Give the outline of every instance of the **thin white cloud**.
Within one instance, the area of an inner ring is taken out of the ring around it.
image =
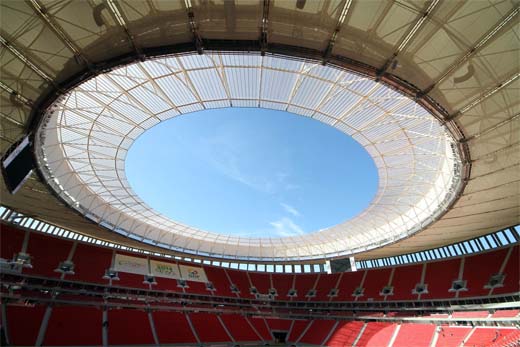
[[[281,237],[287,237],[294,236],[303,235],[304,233],[303,229],[290,218],[284,217],[279,220],[270,223],[271,226],[274,227],[276,234]]]
[[[286,212],[296,217],[302,216],[301,215],[301,214],[297,209],[290,205],[285,203],[282,203],[280,204]]]

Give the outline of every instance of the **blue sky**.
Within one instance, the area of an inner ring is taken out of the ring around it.
[[[131,187],[149,206],[171,218],[194,227],[219,233],[252,237],[280,237],[298,235],[318,230],[338,224],[356,215],[369,205],[377,190],[378,180],[376,167],[367,152],[356,141],[335,129],[318,121],[285,112],[253,108],[225,108],[198,112],[177,117],[161,123],[142,134],[131,147],[126,160],[126,174]]]

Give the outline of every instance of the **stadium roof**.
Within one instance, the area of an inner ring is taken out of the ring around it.
[[[387,164],[377,160],[391,146],[376,146],[382,135],[375,128],[352,126],[333,110],[322,112],[318,101],[298,94],[310,89],[303,82],[332,86],[343,78],[361,86],[352,94],[372,98],[366,103],[396,117],[393,107],[402,102],[415,110],[401,113],[416,116],[420,123],[432,125],[430,135],[442,145],[429,158],[438,158],[452,140],[456,145],[452,162],[446,167],[443,160],[432,161],[435,175],[426,180],[431,184],[422,188],[421,196],[391,210],[402,213],[417,205],[433,187],[442,188],[434,197],[436,205],[417,214],[406,228],[395,232],[401,236],[415,232],[412,225],[428,225],[424,230],[406,239],[360,255],[364,257],[381,257],[449,243],[519,223],[519,134],[518,9],[516,2],[462,2],[416,1],[374,2],[342,0],[334,1],[223,1],[219,2],[163,1],[106,1],[98,4],[84,1],[34,1],[5,1],[1,3],[1,40],[2,153],[24,133],[36,130],[50,105],[61,95],[68,97],[97,80],[107,80],[107,76],[131,74],[129,81],[142,79],[139,94],[155,89],[154,78],[159,86],[161,74],[213,74],[212,80],[221,87],[199,93],[197,100],[173,102],[171,116],[204,105],[227,106],[235,99],[253,100],[265,107],[279,107],[337,125],[346,124],[343,129],[371,150],[380,172]],[[121,236],[92,224],[64,204],[66,197],[57,198],[50,186],[41,180],[47,175],[44,169],[14,196],[8,195],[2,182],[2,204],[84,233],[121,241]],[[260,93],[256,97],[254,85],[284,73],[292,83],[290,94],[277,100]],[[230,78],[238,64],[244,64],[253,82],[245,91],[255,94],[239,97],[232,86],[243,86],[245,79],[234,82]],[[355,245],[378,244],[380,236],[360,233],[369,229],[360,228],[358,237],[366,240],[343,245],[356,250]],[[112,84],[127,100],[132,102],[131,86]],[[399,228],[408,222],[391,223],[397,215],[371,221]],[[137,75],[129,68],[113,69],[118,66],[159,56],[158,60],[134,64]],[[154,110],[150,110],[149,123],[139,129],[150,127],[164,109]],[[440,219],[431,224],[425,217],[436,210]],[[189,244],[177,244],[193,250],[201,249],[201,244],[193,241]],[[410,141],[403,149],[413,152],[422,147]],[[172,58],[165,55],[186,52],[205,53]],[[250,252],[236,254],[258,256],[254,242],[249,244]],[[396,176],[389,171],[388,181],[382,180],[382,187],[391,185]],[[458,178],[463,179],[464,191],[457,195]],[[218,55],[223,51],[246,52],[250,54]],[[172,67],[169,61],[198,64]],[[405,167],[411,168],[415,159],[408,156]],[[405,200],[413,195],[401,192],[397,195]],[[377,201],[385,201],[380,187]],[[392,88],[384,87],[369,80],[377,80]],[[396,121],[381,128],[389,131]],[[215,253],[233,253],[222,249],[215,249]],[[329,253],[325,249],[305,254]],[[298,57],[293,62],[280,56]],[[460,172],[453,171],[460,159]],[[376,204],[371,209],[387,211]],[[264,70],[265,76],[253,77]],[[411,178],[407,184],[418,184]],[[166,93],[174,89],[160,88]],[[119,180],[124,189],[125,179]],[[167,225],[155,220],[156,225]]]

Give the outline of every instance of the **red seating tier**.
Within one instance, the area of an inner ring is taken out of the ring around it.
[[[359,300],[366,300],[370,299],[377,300],[382,300],[383,297],[379,295],[382,290],[389,282],[391,272],[391,268],[386,268],[382,269],[378,269],[372,270],[367,272],[363,286],[364,290],[363,295]]]
[[[395,268],[395,270],[392,281],[392,285],[394,289],[393,295],[389,298],[392,300],[416,300],[418,295],[412,294],[412,290],[415,288],[416,284],[420,283],[423,266],[422,264],[419,265],[403,266],[399,266]]]
[[[493,318],[509,318],[518,316],[520,314],[520,310],[498,310],[490,317]]]
[[[429,347],[432,341],[433,336],[435,331],[435,325],[431,324],[415,324],[411,323],[401,325],[398,333],[395,340],[394,339],[393,347],[408,347],[412,346],[417,347]]]
[[[212,314],[204,313],[191,313],[187,315],[191,321],[196,333],[201,341],[208,342],[224,342],[231,341],[231,339],[226,332],[218,319],[216,315]]]
[[[459,347],[464,339],[468,335],[471,330],[471,327],[458,327],[442,326],[438,334],[436,345],[438,347]]]
[[[273,339],[266,321],[264,318],[256,318],[252,317],[254,318],[249,318],[249,320],[255,329],[264,341],[269,341]]]
[[[67,279],[93,283],[99,283],[106,284],[109,282],[105,279],[103,279],[105,272],[111,265],[113,251],[109,249],[83,244],[78,244],[74,253],[73,260],[75,267],[75,275],[71,276],[67,276]],[[96,256],[91,256],[96,253]]]
[[[23,272],[28,274],[52,277],[60,277],[61,273],[53,271],[58,267],[59,263],[66,260],[72,247],[72,242],[41,234],[35,233],[31,233],[29,240],[27,251],[33,258],[32,261],[33,269],[26,268]]]
[[[377,322],[368,322],[366,327],[358,341],[356,345],[358,347],[372,347],[377,346],[386,347],[389,343],[397,325],[396,324]]]
[[[251,280],[260,293],[267,294],[272,285],[278,292],[277,300],[354,301],[352,293],[360,284],[365,272],[364,295],[357,300],[365,301],[370,299],[376,301],[385,299],[379,293],[389,282],[391,270],[395,270],[392,281],[394,288],[394,295],[388,296],[386,300],[415,300],[416,295],[410,293],[420,280],[423,264],[414,264],[390,268],[374,269],[338,274],[268,274],[204,266],[209,280],[213,283],[216,289],[213,295],[222,296],[237,296],[230,289],[231,283],[235,284],[241,292],[240,296],[244,298],[255,298],[250,292]],[[66,260],[72,248],[72,242],[36,232],[31,232],[27,251],[33,258],[33,269],[24,269],[24,273],[55,278],[62,275],[54,271],[62,261]],[[72,259],[75,265],[75,275],[66,275],[65,279],[94,283],[108,284],[108,281],[102,278],[105,272],[111,265],[113,250],[93,245],[78,243]],[[488,295],[489,290],[483,288],[491,275],[498,272],[510,248],[506,248],[482,254],[465,257],[465,268],[462,278],[468,281],[468,291],[460,291],[459,296],[463,297]],[[448,291],[451,287],[452,281],[458,278],[461,258],[426,262],[425,280],[429,293],[420,295],[423,300],[450,298],[456,297],[454,293]],[[504,287],[493,289],[492,295],[519,292],[519,246],[514,246],[504,269],[505,277]],[[9,259],[21,250],[25,231],[2,225],[0,237],[2,237],[1,247],[2,257]],[[119,272],[120,281],[113,281],[112,285],[117,286],[149,289],[149,284],[143,284],[144,276]],[[157,284],[151,289],[183,292],[175,280],[157,277]],[[206,288],[206,284],[199,282],[189,282],[185,292],[193,294],[212,295]],[[291,299],[287,294],[294,284],[298,296]],[[338,297],[330,299],[328,295],[337,285]],[[316,297],[312,298],[305,297],[312,288],[316,288]],[[133,253],[117,251],[132,256],[140,256]]]
[[[184,313],[174,312],[153,312],[153,318],[157,335],[160,343],[163,344],[168,344],[183,343],[196,344],[197,341],[189,325]]]
[[[499,294],[519,292],[520,290],[520,285],[519,281],[520,273],[520,262],[519,247],[517,246],[513,248],[513,249],[506,265],[504,272],[505,276],[504,283],[503,287],[496,288],[493,290],[493,294]]]
[[[299,275],[296,275],[295,284],[295,288],[297,292],[297,297],[294,299],[301,300],[305,300],[309,290],[313,289],[317,279],[318,275],[316,274],[303,274]]]
[[[238,271],[229,270],[227,272],[232,283],[239,289],[240,293],[240,297],[247,298],[254,298],[255,296],[250,294],[250,290],[251,286],[249,279],[246,272],[244,271]]]
[[[427,263],[426,269],[425,282],[428,286],[428,294],[422,294],[420,299],[447,298],[454,297],[454,293],[447,292],[452,286],[452,281],[457,279],[458,277],[461,259],[454,259],[450,260],[438,261]]]
[[[455,312],[452,314],[452,318],[484,318],[488,317],[489,313],[488,311],[463,311],[459,312]]]
[[[125,345],[136,344],[151,345],[155,344],[151,330],[151,326],[146,312],[138,310],[126,309],[112,309],[108,311],[108,341],[110,345]]]
[[[323,273],[319,278],[315,288],[317,292],[316,297],[312,300],[323,301],[329,301],[330,297],[328,296],[331,290],[332,289],[336,288],[340,274],[332,274],[328,275]]]
[[[310,322],[311,321],[303,320],[294,320],[293,324],[292,325],[288,336],[287,337],[287,341],[293,342],[297,342],[302,335],[302,334]]]
[[[268,326],[271,331],[289,331],[291,326],[292,321],[283,319],[270,318],[266,318],[266,322]]]
[[[203,282],[187,281],[188,288],[184,288],[186,293],[194,294],[207,295],[211,295],[211,291],[208,291],[207,288],[206,283]],[[157,279],[158,282],[161,279]]]
[[[270,275],[266,273],[250,272],[249,273],[249,277],[253,286],[255,287],[260,294],[268,294],[269,290],[271,287],[271,282]]]
[[[41,323],[45,310],[44,306],[27,307],[19,306],[7,306],[7,317],[9,333],[12,345],[34,346],[37,338]]]
[[[352,295],[355,289],[359,286],[364,275],[365,271],[359,271],[353,272],[344,273],[339,283],[338,287],[339,291],[337,297],[333,298],[334,301],[352,301],[355,299]]]
[[[480,327],[475,329],[475,330],[467,340],[464,345],[466,346],[483,347],[488,346],[511,333],[515,332],[515,329],[501,328],[500,329],[494,328]]]
[[[307,331],[303,335],[300,340],[301,343],[306,343],[310,344],[321,345],[327,337],[331,331],[335,324],[335,321],[331,320],[315,320],[310,323],[311,325]]]
[[[343,321],[338,324],[328,340],[325,344],[331,347],[338,347],[351,346],[354,342],[359,334],[365,323],[357,321],[347,322]]]
[[[463,275],[463,279],[468,281],[468,291],[463,291],[459,293],[459,297],[484,296],[489,293],[489,289],[483,288],[488,282],[491,276],[498,273],[507,253],[507,249],[499,250],[466,257]]]
[[[260,341],[261,339],[252,328],[244,316],[236,314],[227,314],[221,316],[222,321],[231,335],[235,341]]]
[[[158,277],[155,279],[158,285],[153,286],[154,291],[155,290],[162,290],[176,292],[183,292],[182,288],[178,286],[178,283],[176,279]]]
[[[102,345],[102,310],[92,307],[83,307],[79,306],[73,307],[68,306],[66,307],[54,307],[49,320],[44,340],[44,345],[51,345],[68,346],[77,345],[79,340],[84,345]]]
[[[213,285],[216,290],[213,295],[220,296],[225,296],[234,297],[235,295],[231,290],[231,284],[228,279],[225,269],[217,267],[211,266],[206,266],[205,269],[206,275],[208,279]]]
[[[278,296],[275,298],[278,300],[287,300],[291,299],[286,295],[288,294],[290,289],[292,289],[294,277],[296,275],[288,274],[276,274],[276,273],[271,275],[274,288],[276,288]]]
[[[13,256],[21,251],[25,232],[23,231],[4,224],[0,224],[0,257],[9,260],[13,259]]]

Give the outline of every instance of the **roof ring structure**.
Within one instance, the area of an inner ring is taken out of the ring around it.
[[[163,56],[123,66],[84,81],[56,99],[46,111],[37,132],[35,146],[39,169],[49,185],[67,203],[86,217],[111,230],[144,242],[180,252],[210,257],[254,261],[298,261],[345,256],[389,244],[418,232],[444,214],[463,188],[461,159],[457,144],[449,129],[418,103],[388,86],[342,68],[298,58],[250,53],[213,52],[202,55],[182,54]],[[125,158],[130,147],[138,136],[161,121],[184,114],[205,109],[234,106],[277,109],[316,119],[340,130],[363,145],[377,166],[380,180],[377,194],[367,209],[355,217],[331,228],[304,235],[284,238],[254,238],[234,237],[193,228],[171,220],[150,208],[131,189],[125,175]]]

